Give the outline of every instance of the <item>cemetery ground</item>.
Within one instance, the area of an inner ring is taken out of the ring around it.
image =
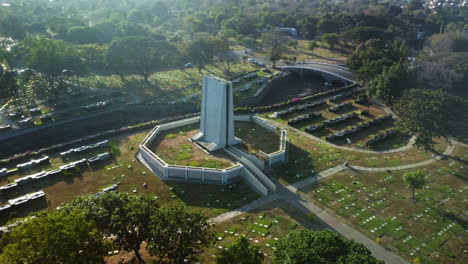
[[[112,159],[78,170],[38,184],[34,184],[9,197],[3,197],[3,202],[7,198],[15,198],[27,193],[43,190],[46,194],[48,209],[52,210],[63,204],[71,201],[77,196],[94,194],[107,187],[117,183],[120,191],[132,193],[140,193],[157,196],[161,203],[173,203],[182,202],[191,207],[202,210],[209,218],[232,210],[259,198],[258,194],[241,181],[226,186],[170,182],[163,182],[133,157],[138,150],[138,145],[142,141],[149,131],[118,138],[111,142],[111,146],[109,150],[112,154]],[[81,158],[90,158],[98,152],[104,152],[108,150],[102,150],[72,157],[73,159],[65,161],[58,156],[51,155],[51,165],[36,169],[36,171],[45,170],[49,171],[71,161],[77,160]],[[36,172],[29,171],[21,174],[16,173],[8,177],[2,178],[0,182],[2,186],[21,177]],[[25,211],[14,215],[14,217],[24,217],[31,211]]]
[[[275,241],[293,231],[299,231],[304,229],[321,230],[326,227],[316,219],[314,214],[306,214],[282,200],[277,200],[251,212],[245,213],[226,221],[216,224],[214,228],[216,232],[217,239],[213,246],[207,249],[203,255],[203,263],[215,263],[215,259],[221,250],[241,236],[247,237],[252,244],[259,245],[261,250],[265,257],[264,263],[271,263]]]
[[[289,114],[280,118],[271,118],[271,113],[264,115],[265,117],[277,122],[287,125],[288,121],[297,117],[313,113],[320,113],[322,117],[317,117],[312,120],[308,120],[289,125],[292,127],[305,132],[307,127],[313,125],[315,126],[322,125],[324,121],[333,119],[347,114],[356,113],[358,117],[333,125],[328,125],[315,131],[309,133],[324,140],[326,136],[348,129],[350,129],[354,126],[368,122],[388,114],[383,109],[369,102],[360,103],[356,103],[356,96],[348,96],[332,102],[326,99],[326,104],[318,105],[307,110]],[[373,138],[378,134],[385,133],[393,128],[394,120],[386,120],[340,139],[333,139],[331,143],[342,146],[374,150],[384,150],[395,149],[403,146],[408,143],[409,138],[402,135],[396,134],[380,141],[370,146],[365,144],[368,140]],[[338,111],[332,112],[328,109],[345,104],[351,104]],[[351,139],[350,145],[346,138]]]
[[[300,190],[300,194],[305,198],[318,203],[323,207],[334,212],[345,222],[350,223],[353,227],[385,247],[393,250],[411,261],[417,258],[423,263],[464,263],[468,261],[466,226],[468,219],[468,188],[466,184],[468,172],[468,148],[457,145],[454,152],[445,159],[417,169],[425,172],[427,184],[424,188],[416,190],[416,201],[411,200],[411,190],[407,188],[402,178],[403,173],[411,170],[374,173],[353,171],[349,169],[338,173],[323,181],[306,187]]]
[[[198,124],[195,124],[166,131],[160,134],[150,148],[162,159],[168,164],[185,166],[214,168],[221,169],[228,168],[237,162],[222,151],[218,151],[208,154],[204,151],[195,143],[189,140],[199,132]],[[260,151],[267,153],[276,152],[279,148],[279,135],[260,126],[252,122],[238,122],[235,122],[235,136],[242,140],[241,147],[252,153],[256,153]]]
[[[382,167],[391,167],[415,163],[430,159],[435,153],[415,148],[411,148],[400,152],[384,154],[373,154],[340,149],[305,136],[305,133],[294,129],[288,129],[289,149],[289,153],[288,158],[291,162],[274,167],[271,175],[276,178],[283,184],[291,184],[312,176],[316,173],[333,167],[348,162],[352,165],[377,168]],[[435,139],[438,143],[435,148],[438,154],[442,153],[447,147],[449,143],[442,139]]]
[[[321,223],[314,219],[314,215],[306,215],[301,211],[291,206],[286,202],[282,200],[277,200],[251,212],[245,213],[226,221],[219,223],[214,226],[214,230],[216,233],[216,241],[200,256],[199,261],[204,264],[215,263],[216,255],[228,245],[241,236],[246,236],[252,244],[259,245],[262,252],[265,256],[265,264],[271,263],[273,253],[274,241],[284,236],[290,232],[302,230],[306,228],[314,230],[321,230],[325,228]],[[112,256],[106,257],[106,264],[117,264],[121,260],[125,263],[129,262],[134,256],[134,252],[128,252],[122,251],[117,254]],[[152,257],[148,255],[144,243],[140,250],[145,261],[152,261]]]
[[[114,75],[100,76],[96,75],[83,78],[80,79],[81,83],[94,87],[127,91],[142,97],[150,101],[167,102],[181,98],[185,96],[190,96],[201,91],[201,82],[203,75],[211,74],[228,80],[232,80],[259,69],[259,67],[250,63],[232,62],[227,72],[220,64],[211,64],[205,66],[200,74],[197,67],[178,69],[156,72],[150,75],[148,84],[143,81],[143,77],[136,75],[126,76],[126,81],[122,80],[119,76]]]
[[[295,61],[312,61],[327,63],[335,63],[342,64],[347,60],[347,55],[350,51],[350,49],[339,46],[333,50],[329,49],[325,43],[318,41],[317,43],[319,47],[311,51],[308,47],[308,40],[298,40],[298,47],[288,46],[284,53],[283,57],[290,61],[294,61],[294,57],[296,58]],[[268,56],[266,51],[263,48],[258,50],[254,50],[253,54],[257,57],[264,58]]]
[[[73,93],[56,97],[52,95],[45,96],[36,94],[32,88],[28,86],[24,86],[20,91],[19,102],[17,103],[10,102],[0,114],[4,117],[0,119],[0,126],[5,125],[10,125],[15,129],[29,128],[58,121],[80,117],[84,115],[94,114],[103,111],[118,107],[125,103],[130,102],[135,99],[122,92],[116,91],[107,91],[92,89],[85,87],[77,88]],[[5,133],[9,133],[12,129],[0,129],[0,134]],[[50,98],[47,100],[40,100],[45,97]]]

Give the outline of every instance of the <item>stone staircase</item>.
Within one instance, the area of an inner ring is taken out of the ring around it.
[[[259,169],[250,161],[244,157],[244,153],[234,147],[228,147],[223,150],[229,155],[235,159],[244,166],[244,169],[248,171],[249,176],[251,175],[255,177],[254,182],[258,182],[262,186],[253,186],[254,188],[263,190],[267,189],[267,194],[276,192],[277,186]],[[261,191],[265,196],[264,191]]]

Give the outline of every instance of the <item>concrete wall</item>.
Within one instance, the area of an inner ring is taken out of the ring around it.
[[[144,161],[143,163],[152,171],[163,180],[173,180],[195,182],[203,182],[219,184],[228,184],[240,179],[243,167],[241,164],[237,164],[229,168],[223,169],[214,169],[194,167],[170,165],[166,163],[150,150],[147,146],[153,142],[162,131],[169,130],[174,128],[197,123],[200,120],[198,116],[193,118],[187,119],[174,122],[155,127],[143,141],[138,148],[140,148],[139,157]]]
[[[246,182],[249,185],[255,190],[261,194],[261,195],[266,196],[268,193],[268,189],[253,175],[247,169],[243,169],[242,172],[242,177]]]

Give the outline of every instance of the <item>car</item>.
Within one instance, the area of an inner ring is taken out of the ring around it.
[[[255,59],[251,58],[250,59],[249,57],[248,62],[253,63],[257,63],[257,61]]]
[[[193,66],[192,63],[187,63],[183,66],[186,68],[191,68]]]
[[[257,66],[258,65],[262,67],[266,66],[265,65],[265,63],[263,62],[257,62]]]

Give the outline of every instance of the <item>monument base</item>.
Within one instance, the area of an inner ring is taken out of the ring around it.
[[[212,152],[223,148],[227,146],[225,145],[220,145],[214,142],[209,142],[204,140],[203,137],[204,136],[203,133],[199,132],[194,136],[192,137],[192,141],[196,143],[202,147],[203,148],[210,152]],[[234,140],[228,145],[233,145],[237,144],[242,143],[242,140],[236,137],[234,137]]]

